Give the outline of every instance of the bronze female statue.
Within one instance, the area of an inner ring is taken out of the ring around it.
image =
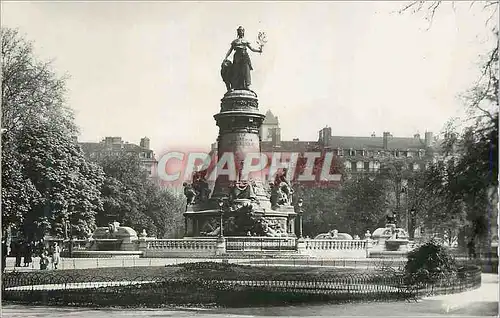
[[[251,78],[250,71],[253,70],[250,58],[248,53],[247,48],[254,52],[262,53],[263,44],[261,42],[259,50],[252,47],[249,41],[244,38],[244,29],[241,25],[237,30],[237,38],[231,42],[231,46],[225,57],[221,67],[221,74],[228,90],[241,89],[249,90],[251,83]],[[228,59],[229,55],[234,51],[233,62],[231,63]]]

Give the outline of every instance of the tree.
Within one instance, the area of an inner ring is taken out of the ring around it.
[[[99,190],[102,182],[102,171],[96,166],[87,162],[73,138],[77,133],[71,110],[65,106],[65,78],[57,76],[51,68],[50,62],[41,62],[34,55],[32,43],[28,42],[15,30],[2,27],[2,105],[2,196],[6,200],[2,200],[3,230],[13,226],[22,232],[26,238],[32,240],[41,238],[45,234],[61,235],[67,222],[71,222],[75,235],[83,235],[95,226],[94,216],[102,206]]]
[[[443,201],[442,206],[447,207],[446,214],[453,219],[461,219],[465,212],[466,223],[462,228],[462,236],[467,236],[470,243],[475,243],[477,239],[491,241],[492,233],[490,233],[496,214],[496,207],[494,203],[498,201],[497,191],[498,185],[498,114],[499,106],[498,91],[499,83],[498,74],[499,70],[498,57],[498,12],[499,1],[473,1],[469,7],[482,6],[482,10],[487,12],[484,23],[487,29],[495,38],[489,51],[484,53],[480,77],[469,91],[465,94],[463,99],[469,114],[464,123],[465,129],[460,133],[453,122],[447,127],[443,144],[444,158],[449,164],[441,166],[446,170],[442,178],[443,182],[437,186]],[[438,10],[446,2],[438,1],[413,1],[402,8],[401,13],[410,10],[414,12],[426,12],[428,21],[432,22]],[[454,7],[456,2],[450,2]]]
[[[104,202],[104,210],[97,216],[98,223],[102,225],[115,220],[138,231],[145,229],[148,234],[159,237],[169,237],[174,236],[182,225],[182,212],[184,212],[185,203],[182,195],[162,188],[149,179],[146,171],[142,169],[139,157],[134,153],[122,153],[118,155],[109,155],[101,157],[98,163],[102,166],[106,176],[102,189],[102,194]]]
[[[341,222],[341,217],[338,199],[339,190],[334,188],[324,187],[307,187],[302,185],[294,187],[298,197],[303,198],[303,235],[306,236],[313,237],[319,234],[328,232],[338,227]]]
[[[372,177],[364,177],[354,178],[345,182],[342,186],[339,197],[341,205],[342,217],[342,226],[344,231],[350,234],[362,237],[367,230],[373,231],[375,229],[384,226],[385,219],[388,203],[386,196],[386,190],[387,186],[385,182],[382,178]]]

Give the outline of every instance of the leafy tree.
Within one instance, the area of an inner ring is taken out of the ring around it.
[[[324,187],[317,187],[299,186],[295,188],[297,198],[301,197],[304,201],[302,208],[304,212],[303,217],[303,235],[306,236],[313,237],[321,233],[324,233],[332,230],[341,224],[341,217],[338,200],[338,196],[339,190],[334,188]]]
[[[166,189],[162,189],[149,178],[146,171],[142,169],[139,157],[134,153],[123,153],[118,155],[111,155],[100,157],[99,164],[103,167],[106,177],[102,189],[102,193],[104,204],[103,212],[98,215],[98,223],[102,225],[115,220],[138,231],[146,230],[149,235],[154,235],[158,237],[170,237],[175,235],[176,231],[183,226],[182,214],[185,204],[183,196]]]
[[[483,60],[479,79],[463,97],[469,115],[463,125],[465,129],[459,131],[455,122],[451,122],[445,132],[445,139],[443,145],[444,159],[450,163],[442,166],[445,175],[441,177],[443,182],[437,186],[442,201],[441,208],[445,208],[444,213],[450,218],[456,220],[465,219],[461,233],[462,238],[468,237],[469,242],[474,244],[479,240],[491,242],[492,233],[489,232],[495,222],[498,182],[497,178],[498,170],[498,112],[499,106],[498,91],[499,83],[498,74],[499,70],[498,57],[498,12],[499,1],[473,1],[470,6],[482,6],[482,10],[488,14],[485,18],[484,24],[495,39],[490,50],[483,55]],[[426,12],[426,17],[431,23],[438,11],[447,2],[439,1],[413,1],[405,6],[401,11]],[[450,2],[454,8],[456,2]],[[441,219],[445,218],[442,214]]]
[[[388,202],[386,196],[386,184],[383,179],[375,177],[371,178],[367,177],[361,177],[359,178],[354,178],[345,182],[342,186],[339,197],[341,205],[342,217],[342,230],[352,235],[358,235],[362,238],[367,229],[371,231],[384,225]]]
[[[62,235],[67,220],[71,223],[75,235],[82,235],[94,227],[94,217],[97,211],[102,208],[99,191],[102,180],[102,171],[96,166],[85,161],[83,154],[72,138],[77,132],[71,110],[65,106],[65,78],[58,77],[51,68],[50,63],[40,61],[35,57],[32,44],[24,39],[15,29],[2,28],[2,141],[2,196],[6,199],[2,201],[3,230],[13,227],[19,230],[29,239],[37,239],[46,234]]]

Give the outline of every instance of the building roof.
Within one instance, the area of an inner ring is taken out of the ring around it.
[[[128,152],[133,152],[137,153],[144,152],[152,152],[152,150],[145,148],[135,144],[128,143],[110,144],[106,144],[103,142],[80,142],[79,144],[84,152],[87,153],[101,152],[111,150],[122,150]]]
[[[265,115],[266,116],[263,122],[263,124],[267,124],[278,125],[279,123],[278,117],[273,114],[270,110],[268,110]]]
[[[301,152],[312,151],[319,146],[318,142],[314,141],[282,141],[278,143],[278,147],[273,146],[276,144],[272,141],[261,141],[261,151],[264,152],[276,151],[291,152]]]
[[[330,136],[328,146],[334,148],[351,149],[383,149],[383,137],[368,137],[346,136]],[[403,150],[408,149],[420,149],[425,148],[425,141],[419,138],[405,137],[388,137],[387,145],[388,149],[399,149]]]
[[[345,136],[330,136],[327,147],[334,149],[347,149],[360,150],[364,149],[369,150],[383,150],[383,137],[367,137]],[[295,152],[314,151],[322,148],[319,142],[313,141],[282,141],[277,144],[279,145],[274,147],[275,143],[271,141],[261,141],[261,148],[263,152],[280,150],[282,151]],[[424,140],[418,138],[392,137],[388,137],[388,150],[416,150],[426,148]],[[433,149],[439,150],[440,146],[440,141],[434,141]]]

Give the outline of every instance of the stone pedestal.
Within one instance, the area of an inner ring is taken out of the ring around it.
[[[220,256],[226,254],[226,241],[224,237],[220,237],[217,239],[215,255]]]
[[[297,238],[297,252],[300,254],[305,254],[306,252],[306,244],[304,239],[303,238],[299,238],[298,240]]]
[[[262,176],[258,174],[247,176],[242,175],[243,162],[248,155],[260,154],[260,139],[259,130],[265,116],[259,112],[257,95],[253,92],[248,90],[235,90],[226,93],[221,101],[221,105],[220,112],[214,116],[216,123],[219,128],[217,154],[219,162],[225,156],[228,158],[234,157],[234,164],[236,168],[236,180],[230,180],[230,177],[226,175],[221,175],[217,171],[217,177],[212,197],[221,197],[229,195],[229,188],[231,181],[252,179],[256,182],[255,193],[258,197],[267,197],[262,182]]]
[[[241,230],[269,226],[281,229],[276,231],[266,232],[267,236],[295,236],[294,220],[296,215],[292,206],[288,205],[273,207],[271,205],[269,186],[263,182],[262,167],[256,172],[245,173],[243,169],[245,160],[255,166],[260,158],[261,154],[260,141],[260,127],[266,115],[259,113],[257,96],[252,90],[233,90],[226,93],[221,100],[220,112],[216,114],[214,118],[219,129],[217,153],[217,160],[219,164],[215,169],[216,180],[211,197],[207,200],[187,207],[185,214],[186,237],[210,236],[217,237],[220,231],[220,222],[221,208],[218,201],[223,199],[223,230],[224,236],[246,236],[251,230]]]

